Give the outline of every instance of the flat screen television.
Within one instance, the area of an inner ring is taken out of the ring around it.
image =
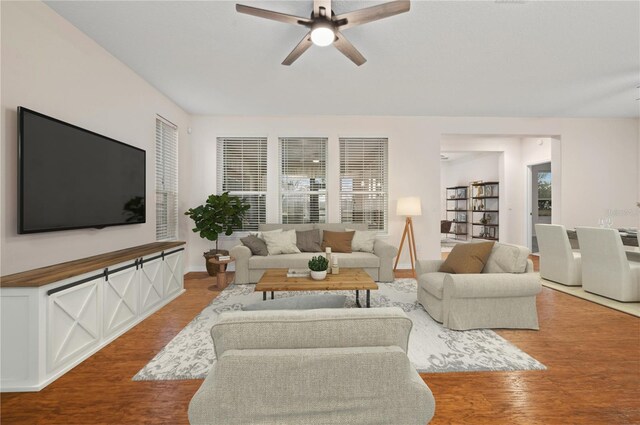
[[[145,223],[145,192],[146,188],[145,169],[146,151],[23,107],[18,107],[18,233],[23,234],[85,228],[101,228],[109,226]]]

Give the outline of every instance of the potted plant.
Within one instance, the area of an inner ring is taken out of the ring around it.
[[[241,197],[230,195],[227,191],[220,195],[210,195],[206,200],[205,204],[192,208],[184,213],[196,222],[192,232],[199,233],[202,238],[216,242],[216,248],[204,253],[207,270],[210,276],[215,276],[217,273],[217,268],[214,264],[210,264],[208,260],[215,256],[230,254],[227,250],[222,250],[218,249],[218,241],[219,235],[223,233],[228,236],[232,234],[235,228],[240,228],[245,214],[250,207]]]
[[[312,279],[317,280],[322,280],[326,278],[328,266],[328,259],[324,256],[314,256],[308,261],[308,266],[311,271],[311,275]]]

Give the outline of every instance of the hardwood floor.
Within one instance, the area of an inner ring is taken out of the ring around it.
[[[640,424],[640,319],[554,290],[544,288],[537,300],[541,331],[497,331],[504,337],[546,365],[547,371],[447,373],[422,375],[434,394],[436,401],[434,424]],[[5,393],[1,395],[1,424],[187,424],[187,403],[201,384],[200,380],[135,382],[130,379],[203,308],[218,294],[214,279],[203,273],[189,273],[185,281],[186,293],[38,393]],[[409,272],[399,272],[399,276],[408,276]]]

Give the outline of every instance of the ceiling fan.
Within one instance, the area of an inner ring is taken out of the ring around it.
[[[331,0],[314,0],[310,18],[305,18],[253,7],[239,4],[235,4],[237,12],[277,21],[307,27],[309,31],[281,64],[290,65],[297,59],[313,44],[320,46],[327,46],[332,44],[342,53],[359,66],[367,61],[364,57],[344,36],[341,31],[353,27],[409,11],[410,7],[410,0],[398,0],[338,15],[331,10]]]

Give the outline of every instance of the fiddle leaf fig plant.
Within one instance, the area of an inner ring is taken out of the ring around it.
[[[202,238],[216,242],[216,251],[218,251],[218,239],[220,234],[231,235],[235,228],[240,228],[246,212],[251,207],[241,197],[230,195],[227,191],[220,195],[210,195],[204,204],[190,209],[184,213],[195,221],[195,226],[192,230],[196,233],[199,233]]]

